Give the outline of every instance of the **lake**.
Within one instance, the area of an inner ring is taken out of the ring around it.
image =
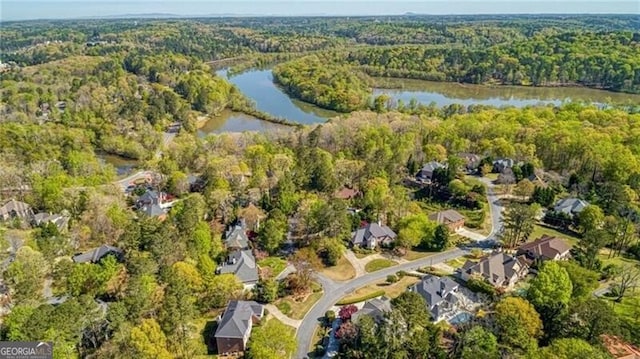
[[[287,131],[293,129],[293,127],[261,120],[249,115],[243,113],[235,112],[229,110],[225,110],[218,116],[212,116],[205,121],[198,129],[198,137],[204,137],[210,134],[231,133],[250,131],[256,131],[260,132],[271,131]]]
[[[340,113],[320,108],[311,104],[290,98],[281,88],[274,84],[272,74],[270,70],[252,70],[228,77],[226,70],[219,70],[216,74],[227,79],[232,83],[247,97],[254,101],[256,109],[270,114],[276,117],[284,118],[292,122],[304,124],[312,124],[326,122],[327,119],[341,115]]]
[[[433,102],[436,106],[440,107],[456,103],[466,106],[472,105],[509,106],[521,107],[542,104],[548,104],[559,105],[566,101],[571,101],[601,104],[607,103],[616,104],[640,104],[640,95],[618,93],[601,90],[577,87],[535,87],[513,86],[493,86],[426,81],[409,79],[385,79],[377,79],[388,86],[395,87],[390,89],[376,88],[373,92],[374,96],[386,93],[396,101],[401,100],[406,104],[414,98],[421,104],[428,105]]]
[[[96,157],[103,163],[112,165],[116,170],[117,176],[122,176],[130,174],[138,167],[139,163],[137,160],[125,158],[117,155],[102,153],[97,153]]]

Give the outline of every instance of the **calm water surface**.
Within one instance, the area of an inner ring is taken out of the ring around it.
[[[116,170],[117,175],[120,176],[127,175],[134,172],[137,168],[140,163],[136,160],[130,159],[116,155],[109,154],[103,153],[97,153],[96,156],[103,163],[112,165]]]
[[[293,127],[274,123],[258,119],[252,116],[246,114],[225,110],[221,115],[209,118],[198,130],[198,137],[204,137],[209,134],[232,133],[251,131],[263,132],[268,131],[287,131],[293,129]]]
[[[510,86],[492,86],[452,83],[436,82],[406,79],[382,79],[386,84],[397,88],[390,89],[374,88],[374,96],[385,93],[390,96],[396,101],[401,100],[406,104],[413,99],[424,105],[434,103],[439,107],[457,103],[466,106],[472,105],[509,106],[521,107],[542,104],[550,104],[559,105],[565,102],[573,101],[600,104],[606,103],[631,105],[640,103],[640,95],[617,93],[608,91],[575,87],[559,87],[553,88]]]
[[[274,84],[272,74],[270,70],[250,70],[228,78],[243,94],[254,101],[257,109],[270,114],[274,116],[284,118],[292,122],[304,124],[310,124],[326,122],[327,119],[341,115],[333,111],[322,109],[316,106],[290,98],[284,91]],[[215,72],[220,76],[227,77],[226,69]]]

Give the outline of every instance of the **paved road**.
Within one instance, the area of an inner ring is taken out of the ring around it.
[[[306,358],[313,334],[319,319],[324,317],[325,312],[331,308],[338,300],[359,288],[371,283],[385,279],[388,275],[393,274],[400,270],[409,271],[439,263],[467,254],[467,250],[457,248],[444,252],[440,253],[414,261],[383,269],[360,277],[344,283],[336,283],[319,276],[318,279],[322,284],[324,291],[323,296],[306,315],[298,329],[297,334],[298,349],[296,358]]]
[[[318,282],[322,285],[324,292],[323,296],[304,317],[297,331],[297,349],[296,358],[306,358],[316,326],[327,311],[341,298],[366,285],[384,279],[389,275],[401,270],[409,272],[425,266],[437,264],[470,253],[469,249],[458,248],[413,261],[401,264],[361,276],[347,282],[337,283],[321,275],[316,275]],[[476,242],[476,246],[480,247],[491,246],[497,239],[497,235],[502,227],[502,213],[503,209],[494,191],[494,184],[487,178],[479,179],[487,185],[487,195],[492,224],[492,230],[485,240]]]

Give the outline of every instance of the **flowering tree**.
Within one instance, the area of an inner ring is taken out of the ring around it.
[[[353,314],[358,311],[358,308],[354,305],[347,305],[342,307],[339,311],[339,315],[340,319],[344,322],[350,320]]]

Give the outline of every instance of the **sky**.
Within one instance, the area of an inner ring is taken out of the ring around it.
[[[144,14],[170,14],[182,16],[300,16],[315,15],[338,16],[375,15],[397,15],[409,13],[441,15],[446,14],[515,14],[552,13],[556,14],[573,13],[615,13],[640,14],[640,0],[616,0],[612,1],[592,0],[495,0],[491,1],[473,0],[415,0],[385,1],[349,0],[343,1],[295,0],[280,1],[266,0],[239,1],[199,0],[180,1],[176,0],[136,0],[132,1],[110,0],[0,0],[0,20],[7,21],[38,19],[64,19]]]

